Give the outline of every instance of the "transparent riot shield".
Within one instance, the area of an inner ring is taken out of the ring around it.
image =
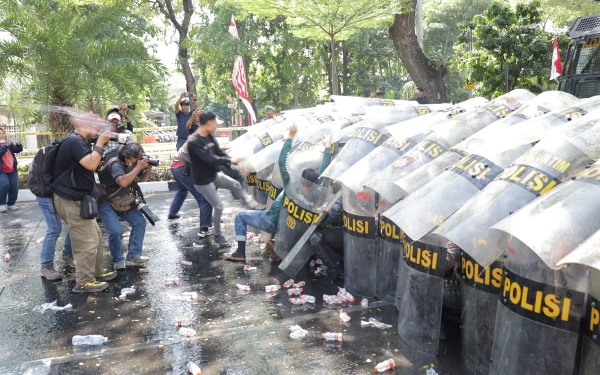
[[[586,269],[581,266],[575,265],[557,270],[550,269],[533,251],[515,237],[510,235],[508,243],[501,289],[498,303],[490,368],[490,374],[496,375],[529,374],[542,374],[555,375],[572,374],[576,366],[576,354],[579,338],[581,320],[585,307],[585,292],[587,288]]]
[[[356,192],[344,185],[342,194],[344,213],[343,211],[344,264],[345,284],[351,293],[366,297],[375,297],[376,281],[376,235],[377,231],[375,198],[368,193]]]
[[[563,266],[574,264],[578,264],[590,268],[589,273],[589,287],[584,320],[582,327],[583,340],[580,367],[580,375],[600,374],[600,258],[597,251],[600,247],[600,231],[597,231],[582,244],[560,261],[558,265]]]
[[[285,195],[279,220],[276,236],[275,250],[279,257],[283,259],[289,252],[294,245],[302,236],[305,231],[314,223],[318,221],[331,195],[331,188],[310,182],[301,177],[303,169],[301,164],[297,164],[298,168],[291,167],[290,172],[290,180],[288,184],[285,188]]]
[[[401,231],[399,227],[387,218],[382,216],[379,222],[379,232],[378,247],[376,251],[376,264],[377,269],[376,276],[376,296],[385,301],[392,303],[396,303],[396,295],[398,275],[398,266],[403,254],[403,249],[400,235]]]
[[[578,120],[569,122],[557,128],[503,171],[495,180],[447,219],[436,229],[435,233],[451,240],[483,266],[488,266],[502,254],[505,244],[499,232],[488,229],[502,219],[508,216],[539,196],[547,193],[561,182],[567,179],[588,165],[594,156],[594,147],[583,150],[575,146],[574,138],[582,137],[591,140],[600,141],[597,127],[593,125],[595,115],[591,113]]]
[[[442,244],[426,237],[427,242],[413,241],[401,230],[400,235],[403,251],[402,258],[399,263],[398,274],[396,306],[398,310],[398,319],[397,330],[402,340],[415,349],[431,355],[437,355],[438,350],[444,289],[444,280],[446,249]]]

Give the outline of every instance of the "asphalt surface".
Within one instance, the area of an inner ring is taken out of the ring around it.
[[[10,262],[0,264],[0,374],[186,374],[185,364],[194,360],[206,374],[372,374],[374,365],[389,358],[396,360],[396,369],[385,374],[424,374],[431,365],[438,374],[464,374],[460,367],[460,343],[456,329],[450,330],[451,338],[442,344],[437,358],[423,354],[405,345],[394,329],[361,328],[360,321],[373,317],[385,323],[396,324],[397,310],[386,302],[371,300],[369,310],[361,310],[360,301],[345,309],[353,319],[347,324],[342,324],[337,310],[322,306],[322,294],[337,294],[337,286],[342,284],[314,278],[306,268],[294,279],[306,281],[305,293],[317,297],[316,305],[293,306],[284,290],[271,296],[263,291],[266,285],[281,284],[288,279],[255,243],[247,247],[247,264],[258,267],[256,271],[244,272],[242,264],[225,261],[209,239],[198,239],[198,210],[195,200],[189,196],[177,221],[166,220],[173,193],[147,195],[149,207],[162,219],[154,228],[148,224],[143,254],[150,257],[147,268],[122,270],[106,292],[84,295],[72,293],[75,275],[66,273],[63,281],[49,282],[40,277],[40,252],[46,228],[35,202],[20,203],[20,211],[0,214],[0,250],[11,255]],[[233,241],[233,219],[240,206],[232,200],[228,192],[220,191],[227,203],[223,220],[226,237]],[[108,343],[98,347],[75,347],[70,343],[73,335],[99,334],[108,337]],[[195,321],[196,335],[187,338],[179,335],[175,320],[179,317]],[[34,311],[35,307],[55,300],[60,307],[72,303],[71,311]],[[342,344],[330,344],[320,339],[320,332],[343,332]],[[299,340],[290,339],[291,325],[300,325],[309,335]],[[134,286],[138,289],[124,301],[118,299],[122,288]],[[180,299],[181,292],[197,292],[198,300],[186,301]],[[163,280],[168,277],[178,277],[181,281],[178,286],[165,286]],[[62,235],[57,245],[56,264],[61,266]],[[240,292],[235,284],[250,284],[250,293]],[[111,268],[107,249],[107,266]],[[190,266],[181,261],[192,261]]]

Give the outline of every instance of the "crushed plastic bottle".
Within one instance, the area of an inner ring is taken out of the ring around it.
[[[176,236],[181,238],[182,236],[183,238],[183,232],[181,231],[177,231],[175,234]]]
[[[316,299],[314,296],[307,295],[303,295],[296,298],[290,298],[289,300],[291,303],[296,305],[308,303],[315,303]]]
[[[368,310],[368,304],[369,306],[368,300],[367,298],[363,298],[361,301],[361,308],[366,310],[367,308]]]
[[[321,333],[321,338],[326,340],[327,341],[334,341],[341,342],[343,337],[343,334],[340,332],[324,332],[326,333]]]
[[[295,339],[300,339],[305,337],[308,333],[308,331],[303,329],[299,326],[297,325],[293,325],[295,326],[290,326],[290,330],[292,331],[290,334],[290,338]]]
[[[288,296],[298,296],[302,294],[303,290],[303,288],[291,288],[287,290]]]
[[[179,285],[180,281],[180,279],[178,278],[167,278],[165,279],[164,280],[164,285],[167,286],[175,286]]]
[[[72,339],[72,345],[77,346],[88,345],[90,346],[101,345],[105,344],[108,340],[108,338],[101,335],[89,335],[83,336],[79,335],[75,335]]]
[[[44,314],[46,310],[59,311],[68,311],[72,309],[72,304],[68,304],[62,307],[58,306],[57,305],[57,300],[55,300],[55,301],[36,306],[32,309],[32,310],[36,312],[41,312],[39,313]]]
[[[182,292],[180,295],[182,300],[190,301],[194,301],[197,300],[197,292]]]
[[[244,268],[245,271],[253,271],[257,269],[258,268],[253,266],[247,265],[245,265]]]
[[[119,299],[123,301],[126,300],[128,295],[130,295],[134,294],[136,290],[135,286],[133,286],[129,288],[123,288],[121,289],[121,293],[119,297]]]
[[[195,363],[191,361],[186,366],[187,371],[193,375],[202,375],[202,373],[200,367]]]
[[[205,244],[198,244],[194,242],[192,244],[193,249],[194,248],[204,248],[205,246]]]
[[[392,325],[386,324],[374,318],[369,318],[369,323],[374,327],[380,329],[387,329],[392,328]]]
[[[245,291],[249,291],[251,290],[249,285],[245,285],[237,284],[236,285],[239,290]]]
[[[265,292],[268,293],[273,293],[281,289],[281,287],[279,285],[275,284],[273,285],[269,285],[265,286]]]
[[[335,305],[336,304],[341,304],[343,303],[343,299],[340,297],[336,295],[328,295],[324,294],[323,297],[324,302],[327,304]]]
[[[375,373],[384,372],[394,368],[395,366],[395,361],[392,359],[388,359],[388,360],[378,363],[374,368]]]
[[[294,280],[292,279],[287,280],[284,284],[283,282],[283,286],[284,288],[288,288],[290,287],[294,284]]]
[[[315,273],[314,273],[316,277],[327,277],[328,268],[325,266],[319,266],[315,271]]]
[[[10,262],[11,257],[10,254],[11,253],[6,253],[4,257],[4,261],[6,262]]]
[[[195,319],[191,318],[192,319],[186,319],[179,317],[177,317],[176,320],[176,326],[177,328],[186,327],[191,327],[195,326]]]
[[[305,286],[307,284],[303,281],[300,281],[300,282],[292,284],[291,287],[294,288],[301,288]]]
[[[193,263],[191,261],[183,260],[180,262],[182,265],[191,266]]]
[[[251,232],[247,232],[247,238],[248,240],[252,240],[254,238],[255,234],[256,233]]]
[[[343,299],[344,303],[349,303],[349,302],[353,303],[355,302],[355,298],[354,297],[351,293],[347,292],[345,288],[338,287],[339,290],[337,294],[339,296]]]
[[[426,370],[426,374],[424,375],[438,375],[438,373],[432,368]]]
[[[351,318],[347,313],[342,310],[344,309],[340,309],[339,311],[339,315],[340,319],[344,322],[348,322],[352,319]]]
[[[261,244],[259,248],[261,249],[259,250],[265,250],[266,248],[266,244],[264,243],[262,244]]]
[[[187,337],[191,337],[196,335],[196,331],[192,328],[187,327],[183,327],[178,330],[179,335]]]

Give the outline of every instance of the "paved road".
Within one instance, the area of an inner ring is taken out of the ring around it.
[[[360,328],[359,320],[374,317],[392,325],[397,319],[395,307],[380,301],[372,301],[368,311],[362,311],[359,304],[347,309],[353,319],[348,326],[341,323],[336,310],[321,306],[321,295],[337,293],[337,284],[312,277],[306,269],[295,279],[308,282],[304,293],[317,296],[317,305],[298,308],[290,304],[285,293],[271,296],[264,293],[264,285],[283,283],[287,278],[257,245],[249,246],[247,263],[257,267],[257,272],[246,273],[241,265],[222,260],[222,252],[214,248],[209,240],[197,239],[198,223],[196,202],[188,198],[183,208],[182,218],[174,222],[163,220],[154,227],[148,226],[144,253],[151,258],[146,270],[122,270],[107,292],[85,295],[70,293],[75,282],[71,274],[59,282],[49,282],[39,277],[39,256],[45,225],[34,202],[21,204],[21,210],[0,215],[0,245],[3,253],[11,252],[11,261],[0,266],[0,374],[185,374],[185,364],[191,359],[201,366],[204,374],[372,374],[374,364],[392,357],[397,363],[396,374],[425,374],[425,367],[433,364],[438,374],[464,374],[458,365],[460,342],[455,339],[443,344],[438,357],[425,356],[406,346],[393,329]],[[77,334],[101,334],[110,338],[107,344],[94,350],[73,348],[70,338]],[[161,218],[165,218],[174,193],[160,193],[148,197],[149,205]],[[175,322],[177,317],[196,319],[196,336],[187,339],[178,334]],[[228,237],[232,239],[234,214],[240,207],[231,201],[229,193],[220,192],[228,202],[224,221]],[[34,307],[55,300],[60,307],[71,303],[74,310],[42,313],[33,311]],[[326,345],[318,336],[324,331],[344,332],[342,345]],[[296,341],[289,338],[290,325],[299,325],[310,333],[306,338]],[[121,288],[136,286],[137,292],[125,301],[118,300]],[[198,299],[193,302],[179,301],[180,292],[197,291]],[[167,287],[162,281],[167,277],[180,277],[181,286]],[[249,284],[253,290],[247,295],[237,291],[237,283]],[[182,264],[183,259],[193,261],[191,266]]]

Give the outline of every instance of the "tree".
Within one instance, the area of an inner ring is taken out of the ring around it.
[[[471,79],[478,84],[477,92],[485,96],[498,96],[504,92],[504,76],[506,65],[509,70],[509,88],[524,88],[536,93],[540,93],[548,83],[552,50],[551,35],[543,31],[541,26],[543,21],[539,0],[526,4],[517,4],[514,9],[502,3],[495,3],[481,15],[474,17],[473,21],[463,27],[463,33],[459,39],[459,44],[455,47],[456,53],[455,66],[459,69],[471,71]]]
[[[394,22],[389,29],[389,34],[394,43],[397,53],[415,84],[424,89],[431,102],[438,103],[448,102],[448,98],[444,82],[444,77],[447,72],[447,67],[430,61],[419,45],[415,31],[415,12],[417,0],[408,0],[410,6],[405,9],[403,13],[395,14],[394,18]]]
[[[189,62],[189,55],[187,46],[191,20],[194,13],[194,6],[192,0],[182,0],[181,8],[177,3],[174,7],[173,1],[169,0],[149,0],[150,4],[162,14],[172,25],[178,33],[178,60],[185,78],[186,82],[187,91],[196,95],[196,80]],[[179,9],[183,11],[183,16],[181,16]]]
[[[108,101],[106,98],[132,99],[141,101],[145,99],[148,87],[158,84],[165,68],[147,52],[143,37],[153,29],[144,19],[135,15],[129,8],[130,2],[115,0],[104,5],[65,0],[0,0],[0,31],[6,32],[10,37],[0,42],[0,85],[4,87],[11,82],[22,91],[20,97],[30,102],[43,105],[72,107],[78,105],[88,108]],[[48,115],[50,128],[59,131],[69,131],[70,127],[67,114],[59,111],[50,111]]]
[[[282,15],[292,27],[294,34],[298,36],[315,40],[328,40],[331,51],[331,92],[335,95],[339,94],[338,69],[338,42],[346,39],[356,32],[361,29],[373,27],[390,19],[390,15],[395,13],[400,9],[399,0],[380,0],[375,5],[369,0],[312,0],[308,1],[288,0],[237,0],[240,7],[262,17],[273,18]]]
[[[548,19],[552,20],[555,26],[565,26],[570,27],[575,20],[579,17],[600,13],[600,3],[596,0],[573,0],[569,1],[559,0],[542,0],[541,2],[542,8],[541,9],[544,15],[543,19]]]

